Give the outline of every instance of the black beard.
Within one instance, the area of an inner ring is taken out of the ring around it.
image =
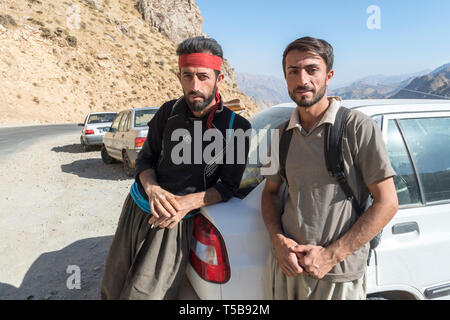
[[[205,98],[205,96],[199,92],[192,91],[187,95],[185,92],[185,99],[188,106],[192,112],[200,112],[202,111],[214,100],[216,92],[216,85],[214,85],[214,89],[212,91],[211,95],[207,98]],[[195,95],[200,96],[204,99],[203,102],[198,101],[194,101],[193,103],[188,100],[188,95],[191,94],[197,94]]]
[[[313,91],[313,96],[311,100],[310,101],[306,100],[306,97],[304,96],[300,99],[301,100],[297,99],[294,93],[295,90],[304,90],[308,88],[299,87],[295,88],[292,92],[288,92],[291,99],[295,102],[296,102],[297,106],[301,107],[308,108],[315,104],[323,98],[325,94],[327,88],[325,83],[324,85],[316,94],[316,91]]]

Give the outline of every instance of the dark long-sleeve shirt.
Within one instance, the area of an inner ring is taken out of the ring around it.
[[[250,141],[248,133],[244,139],[234,139],[235,143],[230,143],[228,130],[233,112],[220,103],[212,122],[212,129],[218,130],[223,138],[223,149],[214,154],[208,146],[216,140],[204,141],[203,136],[207,128],[206,122],[209,115],[199,118],[194,117],[183,98],[178,101],[173,100],[163,104],[149,123],[148,135],[143,147],[136,161],[136,173],[135,178],[141,194],[145,197],[147,196],[139,179],[139,174],[143,171],[151,168],[155,170],[158,183],[162,188],[176,195],[184,195],[204,191],[211,187],[215,188],[221,195],[223,201],[226,201],[233,196],[238,189],[246,165]],[[232,129],[240,129],[244,132],[251,128],[250,123],[240,115],[235,114]],[[223,160],[221,164],[216,161],[206,163],[202,153],[210,154]],[[190,163],[180,163],[180,158],[190,159]],[[229,152],[233,152],[231,157]]]

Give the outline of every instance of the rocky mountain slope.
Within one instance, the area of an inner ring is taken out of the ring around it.
[[[447,64],[440,67],[428,74],[414,79],[410,83],[397,93],[389,98],[394,99],[450,99],[450,64]]]
[[[187,25],[195,24],[201,27],[202,19],[195,0],[77,0],[69,1],[31,0],[5,0],[0,3],[0,103],[0,124],[74,123],[83,121],[86,113],[101,111],[117,111],[129,108],[159,105],[170,99],[178,98],[182,93],[177,77],[176,38],[171,39],[171,34],[177,34],[182,38],[199,33],[201,29],[185,30],[178,24],[168,22],[188,20]],[[249,116],[258,110],[255,103],[239,90],[233,70],[227,63],[223,69],[229,77],[220,90],[226,100],[240,98],[246,108],[243,116]],[[157,19],[146,16],[145,3],[162,8],[156,15]],[[166,17],[164,11],[169,5],[173,8]]]
[[[203,18],[199,9],[194,0],[139,0],[137,6],[138,10],[149,24],[154,27],[161,33],[166,36],[175,43],[180,43],[186,38],[203,34],[202,29]]]

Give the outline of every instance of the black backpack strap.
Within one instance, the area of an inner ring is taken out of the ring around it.
[[[344,170],[343,147],[343,138],[346,133],[346,123],[350,110],[344,107],[340,107],[337,112],[334,125],[328,124],[325,129],[325,158],[328,171],[337,180],[348,199],[352,201],[352,206],[357,209],[358,216],[361,216],[365,211],[367,207],[371,205],[371,196],[364,203],[360,204],[349,185]],[[370,242],[370,249],[373,249],[377,247],[381,240],[382,230]],[[369,265],[371,254],[371,250],[369,250],[369,255],[366,263]]]
[[[325,128],[325,141],[324,145],[325,149],[325,158],[328,171],[339,183],[347,198],[352,201],[353,206],[358,209],[358,214],[361,215],[364,211],[362,207],[359,203],[348,183],[344,170],[343,147],[343,138],[346,131],[346,123],[350,110],[344,107],[340,107],[337,112],[334,124],[335,125],[327,124]]]
[[[176,116],[176,113],[174,116],[175,110],[175,109],[179,104],[182,101],[183,97],[182,97],[175,101],[171,108],[170,112],[164,122],[164,128],[162,128],[161,139],[161,151],[158,160],[158,165],[162,159],[164,151],[164,129],[167,124],[167,123],[171,118]]]
[[[178,105],[183,98],[184,97],[182,97],[178,99],[173,105],[171,109],[171,111],[167,120],[174,114],[176,106]]]
[[[281,131],[280,137],[279,150],[279,163],[280,169],[279,171],[281,176],[287,184],[286,167],[286,161],[290,143],[292,138],[293,130],[290,130],[286,131],[287,127],[289,123],[289,119],[279,127]]]

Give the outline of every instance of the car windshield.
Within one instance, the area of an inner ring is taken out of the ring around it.
[[[136,110],[135,113],[135,127],[143,127],[147,126],[148,122],[153,118],[156,113],[158,109],[144,109],[140,110]]]
[[[118,113],[104,113],[100,114],[94,114],[90,115],[88,120],[88,124],[105,123],[111,123],[114,119],[117,114]]]
[[[294,107],[272,107],[257,114],[251,118],[249,120],[252,126],[252,129],[256,130],[257,135],[253,135],[251,140],[249,154],[249,160],[243,175],[238,193],[238,197],[243,198],[252,190],[264,179],[260,173],[260,169],[265,158],[261,159],[257,156],[259,153],[259,147],[263,141],[267,146],[266,151],[270,146],[270,137],[266,133],[270,133],[270,129],[274,129],[284,122],[288,120],[292,114]],[[257,159],[257,161],[252,161],[253,159]]]

